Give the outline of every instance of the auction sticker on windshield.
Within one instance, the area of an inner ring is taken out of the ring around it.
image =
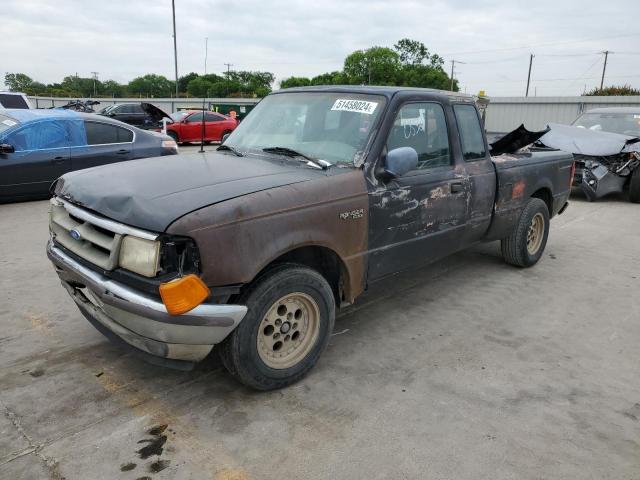
[[[336,111],[345,111],[352,112],[369,114],[373,114],[378,104],[378,102],[365,101],[352,99],[337,99],[334,104],[331,110]]]

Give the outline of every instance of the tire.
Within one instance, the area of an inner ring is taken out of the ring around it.
[[[522,267],[530,267],[536,264],[542,256],[547,242],[549,231],[549,211],[544,201],[538,198],[531,198],[524,208],[518,221],[511,235],[501,240],[501,249],[504,260],[511,265]]]
[[[173,132],[175,131],[168,130],[167,133],[167,135],[171,137],[176,143],[179,143],[179,139],[177,133]]]
[[[220,356],[226,369],[242,383],[252,388],[265,391],[285,387],[301,379],[315,364],[327,345],[335,322],[335,299],[331,288],[325,278],[316,271],[298,264],[285,264],[274,268],[257,279],[236,303],[247,305],[248,312],[240,324],[221,344]],[[289,352],[282,350],[291,345]]]
[[[225,136],[226,135],[232,133],[232,130],[226,130],[222,132],[220,139],[220,143],[222,143]]]
[[[633,171],[630,181],[629,188],[629,198],[632,203],[640,203],[640,165]]]

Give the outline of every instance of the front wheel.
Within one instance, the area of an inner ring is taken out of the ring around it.
[[[544,201],[538,198],[531,198],[523,210],[514,230],[511,235],[501,241],[501,249],[504,260],[510,264],[521,267],[530,267],[537,263],[541,257],[544,251],[547,242],[549,230],[549,212],[547,206]]]
[[[300,265],[286,264],[275,268],[260,277],[241,297],[237,303],[244,304],[248,307],[248,312],[240,324],[221,345],[220,353],[223,363],[229,372],[246,385],[259,390],[272,390],[292,384],[304,376],[315,364],[328,343],[335,319],[335,302],[332,290],[325,278],[316,271]]]

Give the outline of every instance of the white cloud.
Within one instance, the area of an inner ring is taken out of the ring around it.
[[[606,49],[616,52],[609,57],[607,83],[640,85],[640,55],[640,37],[635,24],[640,8],[637,0],[621,0],[604,5],[600,2],[571,0],[562,2],[546,0],[537,2],[491,1],[473,2],[469,0],[435,1],[328,0],[320,2],[274,0],[269,2],[250,0],[224,3],[205,0],[176,0],[179,73],[202,72],[204,64],[204,38],[209,37],[208,72],[222,72],[229,61],[238,69],[269,70],[281,78],[292,75],[310,76],[341,68],[344,57],[353,50],[374,45],[392,46],[397,40],[407,37],[423,41],[431,51],[467,63],[457,66],[457,78],[470,93],[484,88],[490,95],[520,95],[524,93],[530,51],[535,54],[531,91],[541,95],[573,95],[599,84],[603,58],[596,53]],[[173,49],[170,1],[111,0],[107,2],[89,2],[78,0],[59,0],[53,3],[42,0],[4,0],[3,5],[3,52],[0,72],[23,72],[40,81],[52,82],[74,73],[88,77],[91,71],[100,71],[100,78],[124,82],[151,71],[173,78]]]

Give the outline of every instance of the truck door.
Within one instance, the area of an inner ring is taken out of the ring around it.
[[[451,146],[451,137],[442,105],[435,102],[405,103],[399,111],[389,133],[386,146],[387,151],[406,146],[414,148],[418,154],[419,163],[416,169],[401,177],[379,186],[370,193],[369,252],[369,280],[373,281],[386,275],[436,260],[458,250],[461,246],[461,238],[467,223],[467,206],[469,199],[469,180],[455,164]]]
[[[483,130],[476,107],[472,104],[454,104],[453,109],[458,131],[462,158],[459,163],[463,163],[470,183],[469,214],[466,231],[462,239],[462,248],[480,240],[487,231],[491,223],[496,191],[496,173],[491,159]]]

